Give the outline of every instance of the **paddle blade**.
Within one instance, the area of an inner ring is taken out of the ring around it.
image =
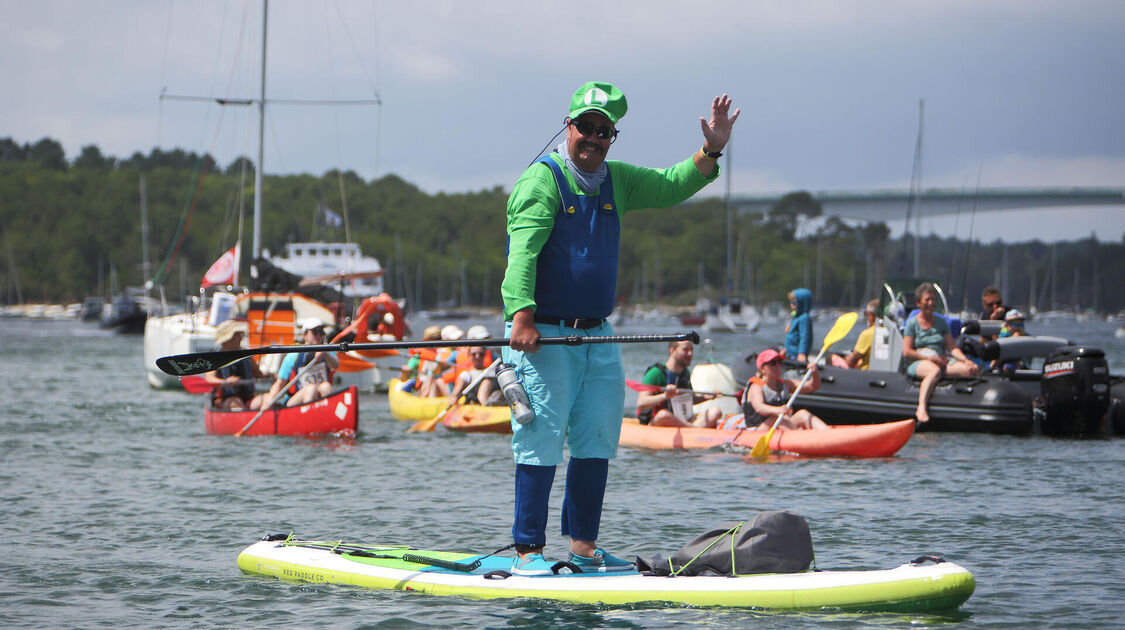
[[[829,331],[824,340],[823,350],[824,350],[846,337],[854,325],[858,318],[858,313],[854,312],[849,312],[840,316]]]
[[[193,394],[201,394],[211,392],[215,387],[207,382],[203,376],[198,375],[182,376],[180,381],[186,392]]]
[[[665,390],[663,387],[645,384],[635,380],[630,379],[626,379],[625,384],[626,382],[627,387],[639,392],[647,392],[652,393]]]
[[[756,442],[751,452],[751,456],[758,458],[763,458],[769,455],[769,444],[776,427],[776,423],[769,431]]]
[[[444,417],[447,413],[456,403],[453,403],[441,411],[438,415],[431,419],[420,421],[408,428],[406,432],[431,432],[435,430],[436,426]]]

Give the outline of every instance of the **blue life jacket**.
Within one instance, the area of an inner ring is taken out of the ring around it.
[[[538,160],[551,167],[561,198],[561,204],[555,219],[553,230],[538,257],[535,297],[538,314],[566,319],[577,318],[602,319],[611,315],[615,300],[620,232],[620,221],[613,195],[613,185],[609,173],[602,183],[597,196],[573,194],[561,167],[548,155]]]

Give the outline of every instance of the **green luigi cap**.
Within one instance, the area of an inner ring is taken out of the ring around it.
[[[627,102],[624,94],[614,85],[602,82],[588,82],[580,87],[573,95],[570,105],[569,117],[573,119],[588,111],[596,111],[605,115],[615,125],[627,112]]]

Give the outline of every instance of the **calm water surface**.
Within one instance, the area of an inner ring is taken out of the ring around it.
[[[185,393],[149,390],[143,373],[140,338],[112,336],[82,324],[0,319],[0,529],[0,627],[297,627],[368,628],[457,627],[645,628],[683,625],[756,628],[909,626],[1022,627],[1120,627],[1125,621],[1125,439],[1080,441],[966,434],[919,434],[895,458],[880,460],[831,459],[754,462],[737,452],[651,453],[624,449],[612,465],[600,543],[620,555],[669,553],[712,525],[770,509],[790,509],[808,517],[820,568],[888,568],[925,554],[939,554],[973,570],[979,586],[967,605],[952,615],[765,614],[740,611],[581,606],[533,601],[487,602],[321,585],[296,584],[242,575],[234,562],[240,550],[266,533],[455,549],[492,550],[509,541],[513,463],[504,436],[403,433],[408,424],[389,417],[385,395],[361,396],[361,435],[355,440],[221,437],[204,434],[200,400]],[[1107,349],[1114,374],[1125,373],[1125,342],[1113,338],[1116,323],[1071,322],[1031,328]],[[744,350],[780,338],[780,322],[753,336],[715,336],[714,358],[728,363]],[[665,354],[661,345],[624,347],[630,378]],[[621,329],[621,333],[681,328],[675,321]],[[557,535],[548,542],[548,556],[560,556],[566,547]],[[557,533],[561,490],[554,493],[551,530]]]

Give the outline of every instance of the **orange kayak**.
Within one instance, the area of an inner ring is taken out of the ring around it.
[[[771,439],[769,446],[771,452],[784,452],[811,457],[890,457],[906,444],[914,432],[914,419],[867,425],[843,425],[822,429],[794,430],[778,429]],[[619,443],[623,446],[653,449],[704,449],[729,445],[752,449],[758,440],[768,432],[768,427],[763,429],[730,430],[703,428],[658,427],[640,424],[636,419],[626,418],[623,424]]]
[[[442,420],[442,424],[449,430],[463,432],[502,433],[510,434],[512,433],[509,407],[505,406],[459,405],[451,409]]]

